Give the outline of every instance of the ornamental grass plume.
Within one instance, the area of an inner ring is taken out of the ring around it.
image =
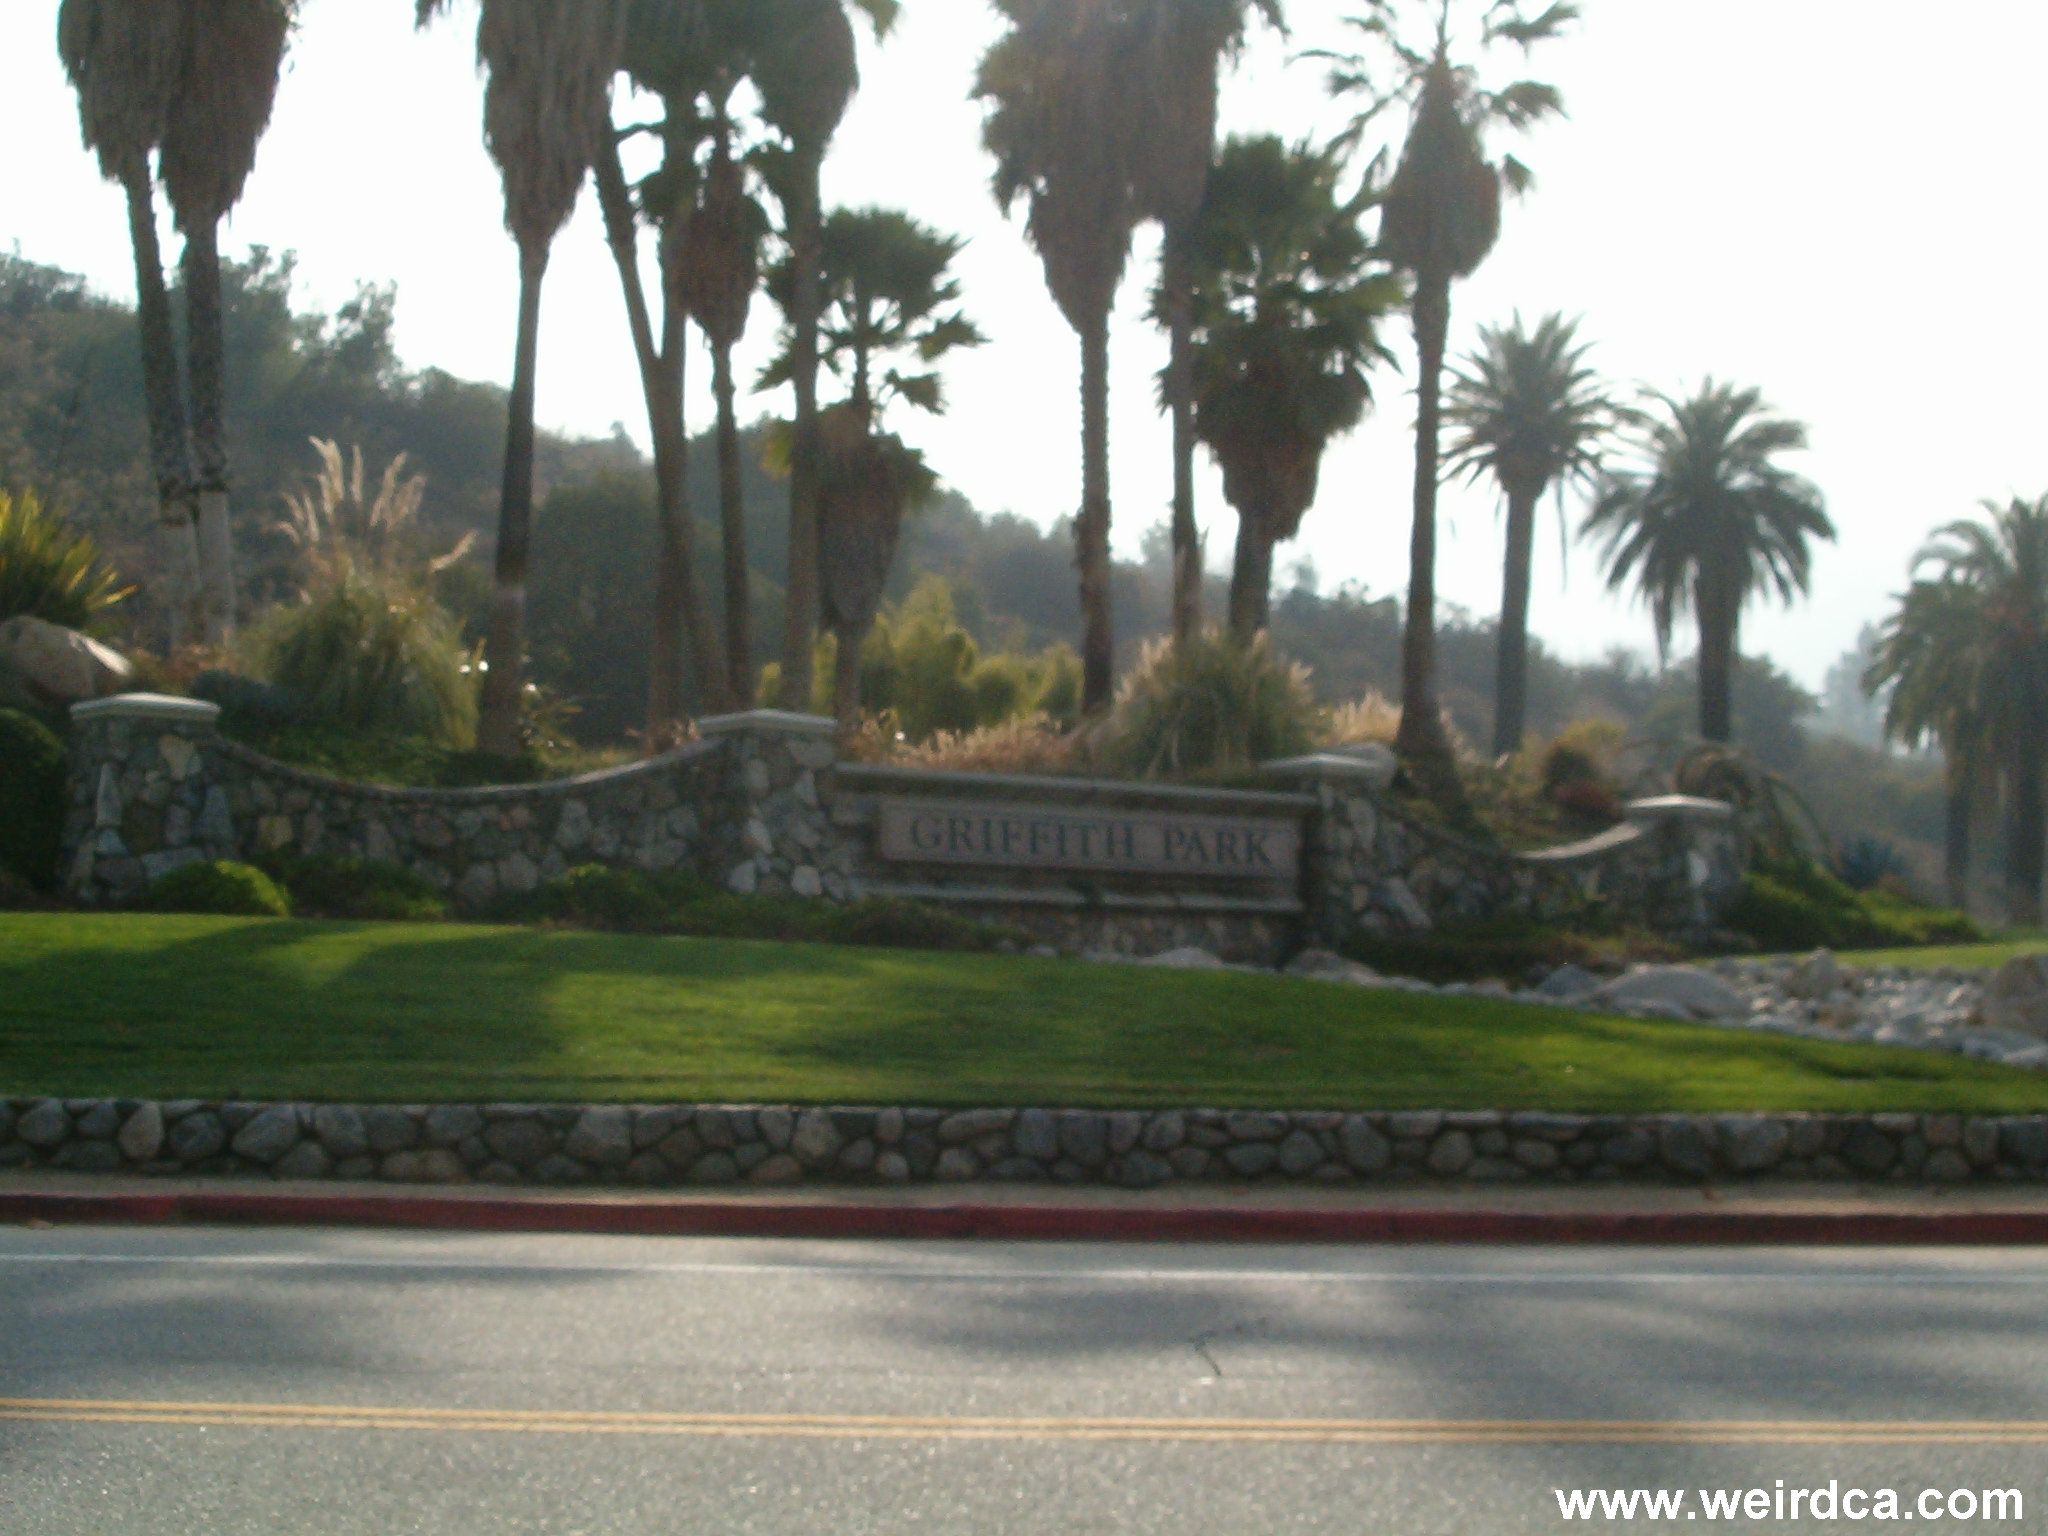
[[[1110,766],[1145,778],[1239,769],[1312,751],[1324,722],[1312,693],[1308,667],[1282,659],[1263,631],[1244,644],[1212,629],[1181,646],[1163,638],[1147,643],[1136,666],[1123,679],[1100,749],[1102,760]]]

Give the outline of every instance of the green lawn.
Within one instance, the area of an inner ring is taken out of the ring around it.
[[[1990,944],[1913,948],[1884,951],[1845,951],[1840,957],[1845,964],[1861,966],[1892,965],[1923,969],[1950,968],[1991,970],[2017,956],[2048,951],[2048,934],[2005,934]]]
[[[1538,1107],[1565,1110],[1901,1109],[2012,1112],[2048,1110],[2048,1078],[1941,1056],[1573,1014],[1482,1000],[1427,998],[1250,974],[1182,972],[1000,957],[444,925],[363,925],[183,917],[16,914],[0,916],[0,1093],[424,1101],[551,1099],[1360,1107]]]

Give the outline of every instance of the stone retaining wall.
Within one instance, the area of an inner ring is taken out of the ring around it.
[[[1535,1112],[1316,1112],[676,1105],[345,1105],[0,1099],[0,1167],[434,1183],[691,1186],[1000,1181],[1149,1187],[1174,1182],[1706,1182],[1756,1178],[1956,1184],[2048,1181],[2048,1116],[1981,1118],[1952,1115],[1578,1115]]]
[[[693,869],[734,892],[841,901],[882,894],[944,904],[1027,932],[1058,950],[1147,955],[1193,945],[1232,961],[1278,964],[1307,942],[1338,948],[1358,933],[1410,933],[1510,914],[1557,916],[1597,899],[1666,931],[1690,935],[1709,930],[1741,889],[1741,857],[1728,806],[1678,798],[1633,803],[1626,823],[1586,843],[1527,856],[1482,847],[1410,818],[1386,795],[1395,764],[1384,748],[1350,750],[1266,765],[1267,791],[957,773],[838,763],[832,721],[766,710],[699,721],[702,740],[641,763],[565,781],[469,790],[400,789],[353,783],[281,764],[219,736],[213,704],[140,695],[75,706],[65,856],[67,894],[86,905],[119,905],[181,863],[275,852],[338,853],[408,865],[472,914],[503,892],[522,892],[580,862]],[[902,798],[976,805],[1017,801],[1040,811],[1260,818],[1299,826],[1299,875],[1250,880],[1197,873],[924,866],[880,856],[877,807]]]

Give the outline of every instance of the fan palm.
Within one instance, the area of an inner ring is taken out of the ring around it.
[[[1809,590],[1812,540],[1835,537],[1818,488],[1774,462],[1778,455],[1806,447],[1806,430],[1801,423],[1769,414],[1759,392],[1707,381],[1685,401],[1652,394],[1662,411],[1643,418],[1637,448],[1647,467],[1609,476],[1581,530],[1604,540],[1603,563],[1613,590],[1632,583],[1651,608],[1660,652],[1667,650],[1675,620],[1690,608],[1696,619],[1699,639],[1700,736],[1727,743],[1732,737],[1732,689],[1741,611],[1751,598],[1767,590],[1786,603]]]
[[[752,0],[747,7],[758,28],[750,75],[760,95],[763,120],[787,138],[790,159],[782,177],[783,229],[794,274],[787,314],[792,343],[794,414],[788,568],[782,662],[783,698],[802,701],[810,696],[815,625],[818,611],[820,460],[817,387],[821,296],[822,168],[824,157],[859,83],[855,36],[843,0]],[[900,8],[897,0],[852,0],[881,38],[889,31]]]
[[[1240,49],[1253,11],[1284,32],[1281,0],[1141,0],[1133,6],[1133,23],[1140,34],[1137,109],[1132,142],[1138,147],[1133,172],[1139,206],[1165,228],[1157,316],[1169,330],[1171,351],[1162,394],[1173,421],[1174,471],[1171,532],[1174,568],[1173,631],[1182,643],[1200,631],[1202,559],[1194,502],[1195,404],[1193,332],[1195,302],[1190,227],[1202,207],[1215,146],[1221,66]]]
[[[156,483],[170,645],[174,649],[200,638],[195,492],[175,330],[158,239],[151,160],[162,144],[184,61],[184,16],[181,9],[147,0],[63,0],[58,17],[58,50],[79,99],[81,133],[106,178],[125,192],[137,283],[139,332],[152,473]]]
[[[606,132],[599,145],[593,174],[610,246],[620,277],[649,419],[656,477],[658,530],[645,736],[651,746],[670,740],[685,712],[685,646],[706,707],[722,712],[734,702],[726,665],[702,600],[692,555],[693,531],[688,495],[688,433],[683,409],[689,311],[683,258],[700,191],[696,157],[708,129],[698,101],[708,81],[726,70],[731,41],[717,24],[727,17],[704,0],[630,0],[621,61],[636,85],[663,101],[663,117],[655,130],[662,146],[662,164],[636,190],[627,184],[620,153],[621,132]],[[656,230],[661,306],[659,340],[639,264],[639,226],[644,221]]]
[[[1128,259],[1132,233],[1143,212],[1133,187],[1129,100],[1136,42],[1124,8],[1113,0],[994,0],[1009,28],[981,59],[974,95],[988,104],[983,143],[996,161],[992,190],[1006,213],[1023,197],[1028,204],[1027,236],[1040,254],[1049,291],[1082,345],[1083,495],[1075,530],[1083,631],[1083,709],[1093,715],[1112,704],[1113,654],[1109,544],[1111,509],[1108,452],[1108,322]]]
[[[1414,276],[1411,307],[1419,364],[1410,586],[1403,645],[1403,714],[1396,745],[1434,793],[1451,800],[1460,795],[1436,693],[1435,636],[1435,562],[1441,389],[1452,283],[1476,271],[1498,239],[1503,189],[1520,194],[1533,183],[1528,169],[1510,155],[1495,163],[1486,157],[1486,132],[1496,126],[1523,131],[1563,110],[1555,87],[1526,79],[1495,90],[1481,88],[1475,66],[1453,60],[1452,0],[1440,0],[1431,37],[1405,38],[1394,0],[1370,0],[1365,12],[1349,20],[1365,39],[1370,54],[1336,56],[1330,83],[1333,93],[1367,98],[1347,137],[1356,142],[1380,113],[1398,104],[1409,107],[1409,126],[1392,179],[1384,190],[1381,253]],[[1475,33],[1482,50],[1505,41],[1527,51],[1559,34],[1579,15],[1576,4],[1556,3],[1532,18],[1517,0],[1493,0],[1480,9]]]
[[[1445,459],[1446,472],[1492,476],[1506,501],[1508,526],[1503,597],[1498,635],[1494,751],[1498,757],[1520,748],[1526,719],[1527,630],[1536,507],[1547,490],[1556,490],[1561,520],[1567,487],[1590,482],[1598,473],[1603,445],[1623,414],[1583,361],[1590,347],[1576,342],[1576,322],[1551,313],[1529,334],[1517,314],[1509,327],[1481,327],[1479,347],[1453,375],[1444,412],[1454,431]]]
[[[1981,595],[1963,580],[1948,578],[1913,582],[1883,626],[1863,687],[1872,694],[1889,687],[1884,724],[1887,735],[1911,745],[1939,744],[1945,760],[1945,886],[1952,905],[1967,905],[1975,789],[1992,752],[1989,738],[1990,704],[1983,693],[1990,635]]]
[[[1943,579],[1965,588],[1979,609],[1981,666],[1975,697],[1982,705],[1978,724],[2001,759],[2006,781],[2007,823],[2006,883],[2010,918],[2026,927],[2040,924],[2045,835],[2048,831],[2048,642],[2048,496],[2031,503],[2016,498],[2004,507],[1986,502],[1986,519],[1953,523],[1940,530],[1920,556],[1922,563],[1937,566]]]
[[[823,412],[820,488],[821,616],[836,638],[835,711],[845,726],[858,723],[860,647],[878,611],[905,514],[934,495],[938,483],[919,452],[879,428],[885,411],[896,401],[939,415],[946,403],[937,364],[955,349],[982,345],[986,338],[957,307],[961,287],[948,270],[965,242],[939,233],[898,211],[870,208],[835,211],[821,231],[820,361],[849,387],[847,399]],[[784,350],[763,376],[764,388],[788,381],[796,364],[793,336],[786,335]],[[796,273],[787,259],[771,273],[770,292],[787,311]],[[894,357],[921,370],[907,373],[889,364]]]
[[[532,514],[538,329],[542,286],[553,238],[567,221],[609,128],[608,102],[622,47],[626,0],[482,0],[476,52],[488,75],[484,113],[484,141],[502,176],[506,223],[521,257],[519,312],[491,609],[477,737],[479,750],[502,756],[517,752],[524,661],[524,598]],[[417,0],[417,20],[424,25],[453,0]]]
[[[236,608],[225,413],[225,354],[218,235],[219,224],[240,200],[272,111],[298,0],[185,0],[187,49],[185,67],[168,117],[161,155],[162,178],[186,247],[181,264],[187,307],[187,371],[191,393],[191,426],[197,473],[197,531],[203,635],[208,644],[222,644],[233,632]]]
[[[1390,355],[1378,338],[1378,324],[1406,295],[1401,279],[1373,262],[1354,210],[1338,200],[1341,152],[1286,145],[1271,136],[1229,140],[1217,160],[1203,205],[1187,229],[1193,310],[1193,369],[1197,432],[1223,468],[1226,495],[1239,514],[1239,533],[1230,596],[1230,631],[1246,642],[1267,623],[1273,545],[1294,537],[1316,494],[1321,457],[1329,440],[1357,425],[1372,401],[1367,369]],[[1163,311],[1176,301],[1163,281],[1156,307]]]

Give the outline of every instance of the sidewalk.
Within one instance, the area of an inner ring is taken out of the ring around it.
[[[2048,1185],[1937,1191],[1908,1187],[1774,1184],[1733,1187],[1584,1187],[1520,1190],[1418,1185],[1316,1189],[1273,1186],[1224,1186],[1148,1191],[993,1185],[870,1187],[795,1191],[560,1189],[102,1177],[38,1172],[0,1174],[0,1224],[292,1224],[492,1231],[815,1238],[942,1238],[995,1240],[1858,1244],[2048,1244]]]

